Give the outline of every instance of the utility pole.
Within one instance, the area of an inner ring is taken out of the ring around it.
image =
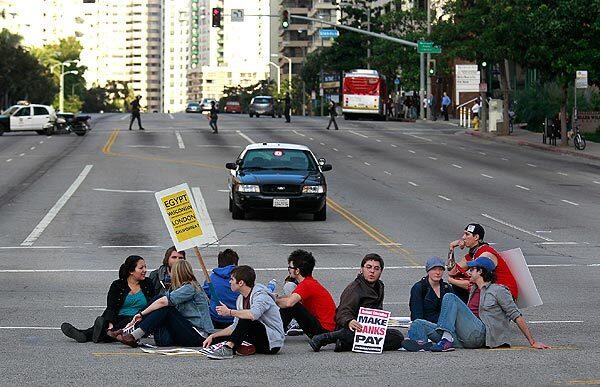
[[[367,41],[367,69],[370,69],[371,46],[371,41],[369,38]],[[371,17],[371,9],[370,2],[367,8],[367,31],[370,32],[371,30],[371,21],[370,23]]]
[[[429,52],[426,57],[427,65],[426,72],[427,76],[426,81],[426,96],[428,102],[432,93],[431,77],[430,70],[431,58],[431,54]],[[427,12],[427,35],[430,36],[431,34],[431,0],[426,0]],[[430,120],[434,117],[434,112],[431,111],[432,109],[427,102],[427,119]]]

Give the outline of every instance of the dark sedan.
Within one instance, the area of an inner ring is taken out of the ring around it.
[[[235,163],[226,163],[226,167],[231,171],[229,181],[229,208],[233,219],[244,219],[247,212],[252,211],[283,211],[295,213],[312,213],[314,220],[326,221],[326,204],[327,186],[325,178],[322,172],[331,170],[333,166],[325,163],[325,159],[317,159],[314,155],[306,146],[291,144],[264,143],[248,145],[240,154]]]

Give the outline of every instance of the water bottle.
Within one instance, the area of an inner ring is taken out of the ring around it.
[[[270,293],[274,293],[277,285],[277,283],[276,279],[272,279],[272,280],[268,282],[267,287]]]

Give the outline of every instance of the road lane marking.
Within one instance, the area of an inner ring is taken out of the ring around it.
[[[25,154],[26,153],[23,153],[19,154],[19,157],[23,157]]]
[[[564,202],[570,204],[574,206],[579,206],[579,204],[571,201],[565,200],[563,198],[562,202]]]
[[[503,161],[509,161],[509,159],[507,158],[502,158]]]
[[[446,197],[442,195],[438,195],[438,197],[442,199],[447,201],[451,201],[451,199]]]
[[[169,114],[169,117],[172,119],[174,119],[174,116],[171,114]]]
[[[430,157],[432,156],[428,157],[429,159],[433,160],[437,160],[437,158],[435,157]]]
[[[281,246],[294,247],[324,247],[331,246],[329,247],[346,246],[353,246],[351,247],[357,246],[356,244],[348,243],[340,243],[342,244],[334,243],[320,243],[316,244],[308,243],[283,243],[285,244],[280,244]]]
[[[488,155],[484,152],[477,152],[481,155],[485,155],[483,156]]]
[[[393,144],[391,144],[392,147],[397,148],[397,145]]]
[[[102,308],[102,309],[106,308],[106,305],[102,306],[98,305],[65,305],[64,308]]]
[[[305,137],[307,136],[303,134],[298,132],[295,130],[293,130],[293,134],[294,133],[300,136]]]
[[[538,233],[550,233],[553,231],[547,230],[538,230],[534,232]]]
[[[379,139],[376,139],[376,143],[377,142],[381,143],[383,141]]]
[[[237,145],[227,145],[209,144],[197,144],[196,147],[200,147],[219,148],[241,148],[241,146]]]
[[[238,130],[239,131],[236,131],[239,135],[245,139],[251,144],[255,143],[255,141],[253,141],[250,137]]]
[[[461,166],[456,164],[452,164],[452,166],[456,168],[460,169],[464,168]]]
[[[409,136],[419,139],[429,142],[432,142],[433,140],[419,136],[412,134],[406,134]]]
[[[516,187],[521,189],[523,190],[530,191],[530,188],[519,185],[515,185]]]
[[[39,144],[43,144],[44,143],[43,139],[42,141],[39,141]]]
[[[57,273],[116,273],[119,269],[0,269],[0,274],[41,274],[46,273],[50,274]],[[543,264],[539,265],[533,264],[528,264],[527,267],[532,268],[549,268],[553,269],[560,268],[569,268],[578,267],[585,268],[594,267],[599,268],[600,264]],[[425,266],[416,264],[412,265],[392,266],[385,266],[385,270],[423,270]],[[361,269],[357,266],[335,267],[320,267],[316,266],[314,270],[321,271],[333,271],[356,270]],[[254,270],[259,272],[276,271],[288,271],[287,267],[255,267]],[[306,244],[298,244],[294,245],[290,244],[285,247],[293,247],[312,246],[317,247],[322,246],[319,244],[314,245]],[[230,247],[235,247],[240,245],[219,245],[221,246],[213,246],[217,248]],[[378,244],[382,246],[389,246],[394,247],[399,245],[393,244]],[[201,269],[194,269],[195,272],[201,272]],[[350,246],[344,245],[344,247],[357,247],[353,245]],[[149,272],[155,269],[148,268]]]
[[[320,144],[321,146],[325,146],[326,144],[321,142]]]
[[[538,242],[534,244],[543,245],[578,245],[578,243],[576,242]]]
[[[416,187],[420,186],[419,185],[411,181],[408,182],[408,183],[413,186]]]
[[[369,138],[369,137],[360,133],[350,130],[349,131],[349,132],[358,136],[365,138]]]
[[[308,138],[312,141],[314,141],[314,138],[310,137]]]
[[[10,158],[12,159],[7,159],[6,162],[10,162],[14,159]]]
[[[180,149],[185,149],[185,146],[181,135],[179,131],[175,131],[175,134],[177,139],[178,145]]]
[[[328,206],[334,211],[361,230],[366,234],[379,243],[383,244],[388,250],[406,258],[412,265],[417,265],[417,263],[412,257],[410,251],[400,246],[395,242],[375,228],[364,221],[328,197],[327,200]]]
[[[365,165],[369,166],[372,165],[367,162],[364,162]]]
[[[30,147],[30,150],[35,150],[36,148],[37,147],[34,146]]]
[[[568,176],[568,174],[563,172],[558,172],[557,174],[564,176]]]
[[[592,181],[596,184],[600,184],[600,181]]]
[[[545,324],[564,323],[570,324],[575,323],[584,323],[584,321],[580,320],[541,320],[537,321],[527,321],[528,324]]]
[[[23,249],[40,249],[38,250],[45,249],[70,249],[79,247],[77,246],[1,246],[0,249],[1,250]]]
[[[154,193],[154,191],[146,190],[127,190],[113,189],[97,188],[93,188],[94,191],[106,192],[123,193]]]
[[[482,173],[481,176],[491,179],[492,179],[495,177],[485,174]]]
[[[206,244],[211,244],[218,243],[218,238],[211,219],[203,197],[201,191],[199,187],[192,187],[191,189],[199,214],[199,220],[202,227],[203,234],[201,238]]]
[[[337,148],[333,148],[331,149],[337,152],[339,151]]]
[[[534,168],[538,166],[534,164],[527,163],[526,165],[527,165]]]
[[[217,191],[220,192],[229,193],[229,192],[228,188],[227,190],[223,189]]]
[[[392,175],[390,172],[386,171],[383,172],[388,175]]]
[[[169,149],[170,147],[170,146],[152,145],[128,145],[125,147],[134,148],[152,148]]]
[[[32,326],[0,326],[0,329],[5,330],[60,330],[60,327],[48,327],[38,326],[40,327]]]
[[[484,217],[506,226],[522,232],[529,235],[539,238],[547,242],[553,242],[553,240],[549,238],[545,237],[524,229],[515,225],[511,224],[507,222],[493,217],[487,214],[480,214]]]
[[[128,115],[126,115],[120,118],[118,119],[120,120],[124,120],[130,116]]]
[[[119,134],[119,129],[115,129],[109,136],[108,140],[101,150],[105,155],[119,157],[143,160],[156,161],[168,163],[177,164],[190,165],[205,168],[222,170],[224,168],[222,166],[202,163],[192,161],[182,160],[177,159],[177,160],[170,159],[152,156],[135,155],[128,153],[113,152],[112,147],[116,141]]]
[[[347,155],[348,158],[353,158],[353,156],[351,155]]]
[[[21,244],[23,246],[31,246],[40,236],[46,228],[78,188],[89,173],[93,166],[94,165],[86,165],[83,170],[67,190],[49,211],[29,235]]]
[[[409,150],[407,151],[413,154],[416,154],[416,152],[412,150]]]

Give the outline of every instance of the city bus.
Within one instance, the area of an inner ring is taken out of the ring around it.
[[[385,77],[376,70],[357,69],[348,72],[344,74],[342,88],[343,97],[342,108],[344,119],[350,119],[360,117],[371,117],[375,119],[385,119],[388,99]]]

